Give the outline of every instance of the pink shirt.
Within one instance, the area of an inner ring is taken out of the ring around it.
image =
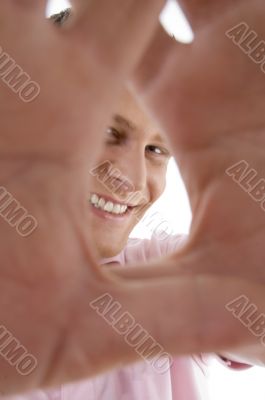
[[[124,368],[110,371],[110,372],[92,379],[77,382],[46,391],[39,390],[28,394],[5,397],[0,397],[0,399],[17,400],[207,400],[207,392],[205,382],[206,377],[205,372],[206,363],[202,360],[208,357],[175,357],[173,363],[168,371],[161,374],[154,370],[151,365],[146,362],[142,361]],[[147,262],[153,258],[157,258],[172,252],[180,247],[184,242],[186,237],[177,235],[175,236],[169,236],[160,241],[158,237],[154,236],[149,240],[129,239],[128,243],[124,250],[117,256],[112,258],[102,260],[100,264],[106,264],[110,262],[117,262],[130,268],[130,264],[140,262]],[[230,367],[235,368],[241,366],[234,362]]]

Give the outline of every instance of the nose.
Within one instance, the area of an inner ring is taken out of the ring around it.
[[[108,172],[112,177],[112,185],[117,189],[117,194],[123,197],[126,196],[126,197],[136,192],[138,193],[142,193],[146,190],[147,184],[147,172],[145,156],[139,151],[132,151],[127,153],[124,157],[120,158],[113,163],[113,168]]]

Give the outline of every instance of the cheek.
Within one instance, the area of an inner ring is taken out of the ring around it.
[[[157,171],[153,171],[150,177],[149,185],[149,189],[150,195],[152,202],[156,201],[163,193],[165,189],[166,185],[166,168],[162,168],[161,170]]]
[[[112,169],[116,159],[120,156],[116,155],[114,151],[110,151],[108,147],[104,145],[101,152],[100,158],[95,162],[93,166],[89,171],[89,175],[90,183],[93,184],[99,183],[102,179],[106,178],[108,172]]]
[[[100,154],[100,158],[97,164],[102,164],[102,163],[107,161],[111,167],[118,165],[119,161],[126,156],[122,147],[120,146],[118,146],[104,145]]]

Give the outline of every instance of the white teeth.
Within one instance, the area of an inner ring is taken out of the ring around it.
[[[105,209],[104,208],[105,204],[106,203],[104,199],[102,198],[101,197],[98,203],[99,208]]]
[[[91,199],[90,200],[92,204],[97,204],[99,200],[99,198],[96,194],[92,194]]]
[[[120,214],[122,210],[122,206],[118,205],[120,204],[115,204],[114,209],[113,207],[113,212],[116,214]]]
[[[127,205],[122,205],[120,211],[122,213],[124,213],[127,209],[128,208]]]
[[[106,201],[103,197],[99,198],[96,194],[92,194],[90,198],[90,202],[97,208],[100,208],[105,211],[110,213],[119,214],[124,214],[127,210],[128,206],[127,205],[113,204],[114,203],[110,201]]]
[[[109,201],[105,204],[104,211],[111,212],[113,211],[114,204],[111,202]]]

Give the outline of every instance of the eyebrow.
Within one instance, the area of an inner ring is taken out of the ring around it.
[[[133,131],[137,129],[136,128],[135,124],[131,121],[118,114],[115,114],[113,117],[114,121],[121,124],[126,125],[126,127]],[[162,136],[158,133],[153,137],[152,136],[152,141],[157,141],[162,143],[167,144],[167,140]]]
[[[167,140],[165,139],[167,138],[165,138],[159,134],[156,134],[152,139],[152,140],[160,142],[165,144],[166,145],[168,144]]]
[[[115,114],[113,118],[115,122],[120,123],[127,126],[130,130],[136,130],[136,126],[130,121],[122,116],[118,114]]]

